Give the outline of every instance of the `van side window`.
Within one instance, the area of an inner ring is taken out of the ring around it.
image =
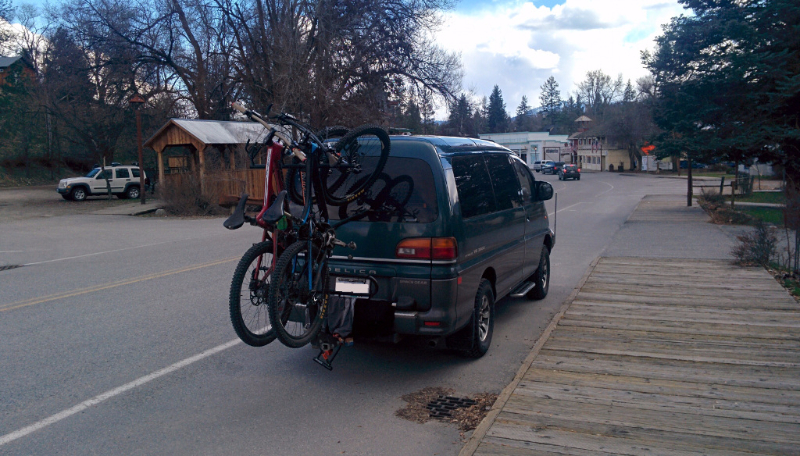
[[[523,193],[529,200],[533,192],[534,180],[529,170],[526,166],[516,161],[513,161],[514,167],[516,171]]]
[[[122,168],[118,169],[116,169],[116,178],[120,179],[123,178],[130,178],[130,175],[128,169]]]
[[[486,154],[487,165],[491,175],[492,179],[497,207],[497,210],[502,210],[519,207],[521,202],[519,197],[520,185],[510,161],[509,156],[504,154]]]
[[[472,154],[461,156],[452,157],[452,166],[459,198],[463,218],[469,218],[489,213],[495,211],[495,202],[491,183],[491,179],[484,160],[483,154]]]

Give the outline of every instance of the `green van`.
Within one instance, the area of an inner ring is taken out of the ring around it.
[[[391,154],[378,181],[367,193],[349,205],[331,209],[331,221],[355,217],[352,221],[337,228],[337,239],[357,242],[355,251],[338,246],[330,261],[330,285],[341,290],[363,283],[375,283],[373,296],[355,301],[355,335],[411,335],[428,337],[431,345],[438,345],[441,341],[474,357],[481,357],[489,348],[493,331],[495,302],[506,296],[542,299],[548,293],[550,274],[549,256],[555,244],[555,234],[550,228],[544,202],[553,196],[553,188],[548,182],[536,182],[527,165],[508,149],[491,142],[467,138],[420,136],[393,136]]]

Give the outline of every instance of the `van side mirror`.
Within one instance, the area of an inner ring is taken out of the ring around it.
[[[539,201],[543,201],[550,200],[553,196],[554,191],[552,186],[550,183],[543,181],[536,181],[535,184],[535,200]]]

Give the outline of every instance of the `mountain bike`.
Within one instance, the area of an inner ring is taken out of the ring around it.
[[[281,191],[262,217],[266,223],[290,227],[296,240],[281,253],[271,272],[267,301],[270,328],[284,345],[295,348],[306,345],[318,336],[324,324],[328,302],[331,292],[328,282],[328,260],[336,246],[355,248],[355,242],[346,243],[336,238],[335,228],[360,216],[348,217],[333,224],[329,223],[328,206],[347,204],[362,196],[378,179],[390,152],[390,140],[387,132],[379,126],[365,125],[349,131],[334,143],[324,140],[292,115],[284,113],[271,117],[234,105],[250,119],[269,126],[267,119],[273,120],[283,127],[289,127],[298,132],[298,137],[280,138],[292,155],[292,163],[283,165],[286,174],[285,189]],[[372,295],[378,282],[366,280],[367,287],[347,291],[349,295]],[[296,217],[288,209],[289,200],[302,203],[301,215]]]
[[[233,213],[223,224],[228,229],[235,230],[247,223],[262,229],[261,241],[252,245],[239,261],[232,278],[229,294],[229,312],[233,328],[237,335],[244,343],[256,347],[264,346],[275,340],[276,335],[269,322],[267,303],[270,278],[278,258],[285,248],[296,240],[296,234],[289,224],[292,220],[286,219],[284,224],[268,223],[269,217],[265,215],[272,204],[284,189],[286,180],[283,163],[292,153],[284,144],[290,143],[288,131],[278,131],[269,126],[269,133],[263,142],[247,142],[245,149],[250,162],[249,169],[265,169],[264,188],[264,196],[260,211],[254,216],[248,216],[244,209],[253,203],[248,194],[242,194]],[[320,132],[316,135],[324,140],[340,137],[349,130],[343,127],[333,127]],[[255,158],[264,155],[264,163],[256,163]]]

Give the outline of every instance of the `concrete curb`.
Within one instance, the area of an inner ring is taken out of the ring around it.
[[[563,317],[601,258],[597,257],[591,264],[582,278],[555,315],[522,364],[514,378],[502,391],[491,410],[478,426],[460,452],[458,456],[472,456],[504,407],[512,394],[549,338],[552,332]]]

